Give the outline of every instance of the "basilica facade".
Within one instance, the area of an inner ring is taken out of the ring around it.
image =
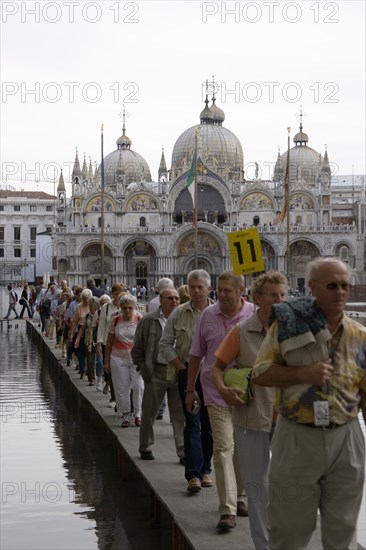
[[[52,275],[57,279],[67,279],[70,285],[84,284],[89,275],[107,286],[122,281],[127,285],[144,284],[149,290],[161,276],[170,276],[177,285],[185,283],[187,273],[196,267],[205,269],[212,275],[214,287],[217,276],[224,270],[232,268],[227,236],[229,232],[254,227],[258,228],[265,269],[277,269],[286,273],[292,288],[305,289],[306,265],[315,257],[338,257],[349,263],[354,284],[365,284],[365,181],[359,183],[357,201],[353,195],[347,204],[339,203],[333,187],[327,150],[323,155],[309,146],[309,137],[304,131],[302,124],[293,139],[294,144],[283,154],[278,153],[272,180],[262,181],[257,166],[254,179],[245,181],[243,148],[238,138],[224,126],[225,114],[216,104],[216,97],[207,97],[197,123],[184,131],[175,142],[169,169],[162,151],[157,181],[153,181],[150,169],[143,157],[132,149],[132,141],[126,134],[125,122],[115,150],[105,156],[104,165],[94,169],[85,159],[81,167],[77,152],[72,174],[72,195],[68,198],[62,174],[57,189],[57,221],[52,234],[54,263]],[[197,228],[193,223],[193,198],[187,183],[196,153],[196,182]],[[285,185],[286,165],[289,172],[287,201]],[[251,276],[246,276],[246,282],[250,285]]]

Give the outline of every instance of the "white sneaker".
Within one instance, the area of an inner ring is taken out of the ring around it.
[[[102,391],[103,387],[103,382],[102,377],[97,377],[96,387],[96,391],[98,391],[98,392]]]
[[[113,408],[114,409],[116,405],[115,401],[110,401],[108,405],[109,408]]]

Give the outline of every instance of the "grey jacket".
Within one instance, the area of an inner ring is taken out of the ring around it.
[[[144,316],[138,324],[135,335],[135,343],[131,351],[133,362],[139,369],[145,382],[149,382],[153,374],[157,361],[159,349],[159,344],[162,334],[162,327],[159,319],[160,317],[160,308]]]

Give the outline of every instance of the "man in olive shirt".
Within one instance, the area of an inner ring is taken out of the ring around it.
[[[210,479],[212,451],[213,447],[211,429],[207,409],[204,405],[201,385],[198,377],[196,384],[196,389],[201,400],[201,409],[196,415],[187,410],[185,405],[187,382],[187,368],[191,344],[195,329],[201,313],[212,301],[207,297],[211,289],[211,281],[210,276],[205,270],[200,269],[189,272],[187,279],[190,300],[177,308],[168,318],[160,344],[160,353],[168,365],[168,377],[172,379],[178,378],[179,391],[185,416],[184,442],[185,458],[185,476],[188,482],[187,490],[191,493],[198,493],[202,487],[212,487],[214,482]]]

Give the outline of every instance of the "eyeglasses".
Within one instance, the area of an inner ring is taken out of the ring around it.
[[[338,289],[339,286],[343,291],[347,291],[353,286],[349,283],[343,282],[341,283],[331,282],[324,284],[319,281],[315,281],[317,282],[328,290],[332,291]]]

